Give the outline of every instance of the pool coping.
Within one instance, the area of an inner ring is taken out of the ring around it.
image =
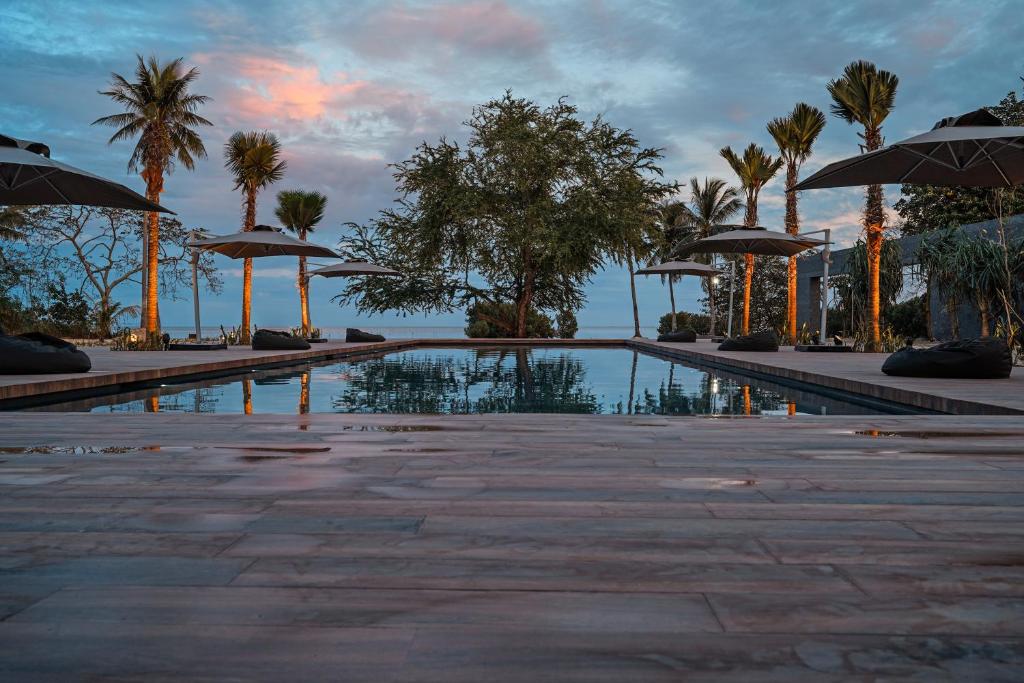
[[[757,378],[821,387],[830,390],[886,403],[902,405],[932,413],[955,415],[1024,415],[1024,411],[1007,406],[935,394],[924,391],[874,383],[843,376],[776,366],[753,360],[704,352],[681,345],[635,338],[626,341],[627,346],[655,355],[722,369],[734,370]]]
[[[704,352],[681,344],[669,344],[641,338],[621,339],[474,339],[467,338],[434,339],[417,338],[322,348],[315,346],[307,351],[279,352],[169,366],[127,370],[120,372],[100,372],[20,383],[0,385],[0,410],[16,410],[23,407],[130,391],[164,380],[177,382],[220,377],[243,371],[277,367],[306,362],[344,359],[416,348],[445,347],[578,347],[630,348],[659,357],[691,362],[709,367],[737,371],[755,378],[812,387],[888,404],[894,404],[929,412],[953,414],[1022,415],[1024,411],[1011,407],[874,383],[841,376],[777,366],[754,360]],[[189,358],[208,352],[174,352]],[[122,353],[160,353],[156,352],[117,352]]]

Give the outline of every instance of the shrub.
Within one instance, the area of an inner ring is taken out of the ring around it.
[[[676,330],[694,329],[700,334],[706,333],[710,327],[710,316],[706,314],[698,314],[686,312],[676,312]],[[660,318],[658,328],[658,334],[664,334],[671,331],[671,323],[672,313],[667,313]]]
[[[567,309],[558,313],[556,320],[559,338],[570,339],[574,338],[578,330],[578,322],[573,311]]]
[[[479,302],[472,305],[467,311],[467,325],[464,333],[471,338],[499,338],[515,336],[516,309],[514,304],[504,303]],[[556,336],[554,325],[549,317],[534,309],[530,309],[527,315],[526,336],[533,338],[550,338]]]

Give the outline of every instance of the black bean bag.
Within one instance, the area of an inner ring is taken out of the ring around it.
[[[719,345],[718,349],[725,351],[750,351],[767,352],[778,351],[779,345],[779,339],[775,332],[771,331],[763,331],[727,339]]]
[[[92,368],[89,356],[72,344],[64,340],[37,332],[30,332],[17,336],[0,335],[0,374],[34,374],[87,372]]]
[[[1007,378],[1011,375],[1012,361],[1010,350],[1004,340],[993,338],[978,338],[948,342],[926,349],[915,349],[908,347],[894,353],[885,360],[881,370],[887,375],[913,377],[990,379]]]
[[[377,334],[368,333],[355,328],[346,328],[346,343],[357,343],[380,342],[385,341],[385,337]]]
[[[301,338],[292,336],[290,333],[261,329],[255,332],[252,339],[252,350],[306,350],[310,349],[310,344]]]
[[[657,341],[662,342],[678,342],[691,343],[696,342],[697,334],[695,330],[690,329],[661,334],[657,337]]]

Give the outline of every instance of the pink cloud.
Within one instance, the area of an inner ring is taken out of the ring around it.
[[[312,135],[337,144],[339,140],[353,148],[355,144],[363,145],[363,152],[394,142],[396,138],[431,133],[450,119],[444,104],[436,102],[425,93],[363,78],[356,78],[344,71],[326,72],[317,64],[300,56],[280,57],[245,54],[218,53],[194,55],[194,59],[213,79],[214,104],[220,119],[232,127],[270,128],[287,137]]]
[[[425,54],[453,57],[467,55],[479,57],[488,55],[530,57],[546,52],[547,41],[543,24],[538,20],[515,11],[502,0],[459,3],[452,3],[415,7],[400,2],[370,14],[356,28],[349,45],[363,54],[390,59],[404,59]]]

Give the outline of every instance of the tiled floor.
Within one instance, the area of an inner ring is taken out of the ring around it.
[[[1024,424],[1019,417],[829,417],[725,419],[543,415],[469,416],[104,415],[0,413],[0,680],[688,681],[1021,680],[1024,675]]]

